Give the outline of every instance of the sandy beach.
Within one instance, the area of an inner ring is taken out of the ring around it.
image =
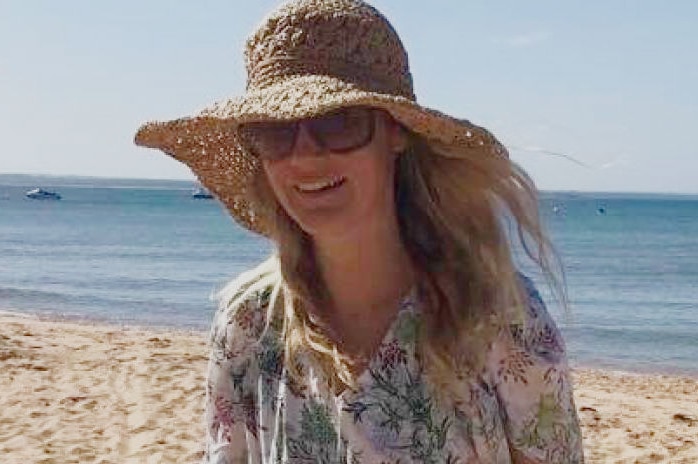
[[[45,320],[0,312],[0,460],[3,464],[58,463],[196,463],[202,456],[203,427],[202,420],[207,349],[205,333],[146,329]],[[642,375],[596,370],[575,370],[574,375],[577,405],[582,423],[587,463],[698,463],[698,379],[655,375]]]

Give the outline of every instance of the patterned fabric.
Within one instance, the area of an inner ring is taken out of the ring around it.
[[[418,301],[412,296],[405,299],[378,352],[358,379],[358,389],[335,395],[318,368],[308,358],[297,361],[305,381],[298,383],[287,376],[277,320],[266,327],[266,312],[271,290],[256,292],[231,312],[219,311],[212,327],[212,354],[209,364],[206,411],[207,435],[205,463],[227,464],[250,463],[394,464],[421,463],[583,463],[581,436],[561,336],[530,279],[521,277],[529,296],[528,310],[522,323],[511,325],[512,337],[502,337],[489,351],[484,374],[462,378],[452,399],[439,400],[426,380],[416,353],[416,343],[421,319]]]

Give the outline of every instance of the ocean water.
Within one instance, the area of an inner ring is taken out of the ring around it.
[[[93,320],[121,324],[207,330],[216,306],[210,297],[235,275],[261,261],[271,251],[271,244],[237,226],[215,201],[192,199],[190,182],[36,177],[0,175],[0,309],[55,317]],[[549,307],[565,335],[572,364],[639,371],[698,374],[698,196],[545,192],[541,202],[545,222],[564,264],[571,311],[566,313],[549,297]],[[57,190],[63,197],[58,201],[26,199],[23,193],[37,186]]]

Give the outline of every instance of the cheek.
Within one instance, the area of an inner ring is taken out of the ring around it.
[[[266,162],[263,165],[263,173],[266,177],[267,182],[271,190],[278,200],[282,200],[283,196],[283,182],[282,182],[284,178],[283,171],[274,166]]]
[[[394,180],[395,170],[387,159],[376,160],[370,164],[363,166],[357,175],[360,193],[360,197],[366,202],[373,204],[378,204],[377,206],[382,208],[384,202],[393,203]]]

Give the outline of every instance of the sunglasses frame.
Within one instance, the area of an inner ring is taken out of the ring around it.
[[[363,147],[371,143],[375,135],[377,111],[375,108],[362,106],[352,106],[322,114],[316,117],[290,121],[255,122],[241,125],[237,128],[238,136],[245,148],[257,158],[261,160],[277,161],[287,158],[292,154],[297,141],[301,125],[305,126],[306,134],[324,151],[336,154],[348,153]],[[320,127],[321,123],[339,114],[346,113],[351,111],[362,111],[368,121],[368,127],[365,136],[359,141],[343,147],[335,148],[328,146],[326,138]],[[274,126],[278,129],[285,128],[292,130],[293,134],[287,149],[273,154],[260,152],[251,140],[252,135],[245,133],[246,129],[254,129],[263,130],[265,125],[269,127]]]

